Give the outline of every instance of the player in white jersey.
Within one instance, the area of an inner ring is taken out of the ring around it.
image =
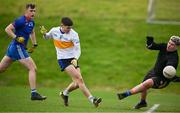
[[[56,27],[52,28],[48,33],[44,26],[42,26],[40,27],[40,31],[45,39],[53,39],[55,48],[56,48],[56,51],[58,62],[61,68],[61,71],[65,71],[72,79],[73,80],[66,89],[62,92],[60,92],[60,95],[64,101],[64,105],[67,106],[68,106],[68,94],[74,90],[78,88],[80,88],[80,89],[83,93],[89,100],[91,102],[97,107],[102,100],[101,98],[97,98],[93,96],[92,95],[86,86],[84,82],[81,74],[79,65],[78,64],[78,60],[80,56],[81,52],[80,47],[80,43],[78,33],[73,30],[72,27],[73,23],[71,19],[68,17],[63,17],[61,21],[61,25],[58,27]]]

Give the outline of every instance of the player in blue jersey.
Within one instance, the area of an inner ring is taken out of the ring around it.
[[[26,6],[26,10],[24,15],[18,18],[12,23],[11,23],[7,26],[5,30],[6,32],[12,39],[11,43],[10,43],[5,56],[3,58],[0,63],[0,72],[2,72],[6,70],[14,61],[18,61],[28,69],[29,73],[29,82],[31,90],[31,100],[42,100],[46,99],[46,96],[41,96],[36,90],[36,65],[33,60],[29,55],[26,49],[29,38],[31,38],[32,44],[33,44],[33,48],[30,49],[30,53],[36,46],[37,48],[37,45],[34,28],[35,24],[33,19],[35,15],[35,4],[27,4]]]

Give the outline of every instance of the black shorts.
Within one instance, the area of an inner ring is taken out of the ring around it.
[[[58,62],[60,66],[62,72],[63,71],[64,71],[65,68],[72,64],[71,61],[75,58],[70,58],[68,59],[58,59]],[[77,66],[74,68],[78,68],[79,66],[78,62],[77,61]]]
[[[163,75],[159,76],[157,76],[153,70],[149,71],[148,73],[144,78],[143,82],[148,79],[152,79],[154,83],[154,86],[153,84],[152,88],[159,89],[164,88],[169,85],[170,81],[170,80],[165,78]]]

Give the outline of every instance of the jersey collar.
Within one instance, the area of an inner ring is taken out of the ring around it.
[[[61,28],[59,29],[62,34],[66,33],[62,31]]]

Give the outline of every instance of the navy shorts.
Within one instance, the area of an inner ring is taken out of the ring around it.
[[[65,68],[72,64],[71,61],[75,58],[71,58],[67,59],[59,59],[58,62],[62,72],[63,71],[64,71]],[[79,66],[79,64],[76,64],[78,65],[74,68],[78,68]]]
[[[11,59],[15,61],[16,60],[24,59],[29,57],[29,55],[25,49],[24,46],[20,45],[16,44],[18,45],[14,44],[10,44],[7,50],[6,55],[10,57]]]
[[[166,78],[162,75],[161,76],[157,76],[153,70],[150,70],[146,76],[144,78],[143,82],[148,79],[152,79],[154,83],[154,86],[153,84],[152,88],[159,89],[165,88],[165,87],[169,85],[170,81],[170,80]]]

